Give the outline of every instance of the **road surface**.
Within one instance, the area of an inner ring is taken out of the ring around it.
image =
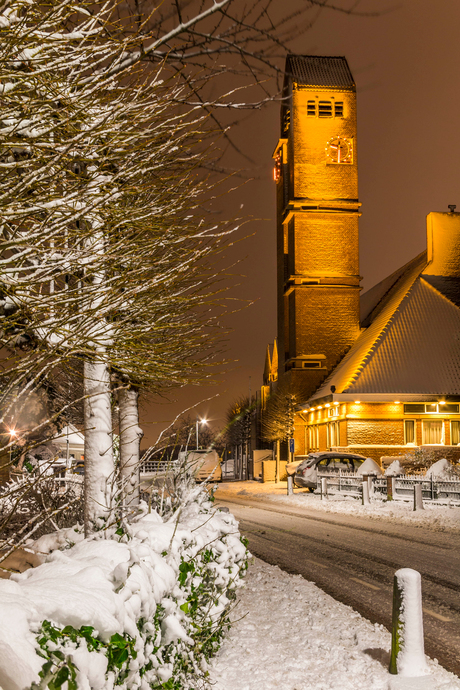
[[[425,650],[430,657],[435,658],[447,669],[460,676],[460,534],[404,525],[399,525],[347,515],[326,514],[294,506],[283,506],[250,496],[238,497],[219,488],[215,503],[228,507],[240,522],[240,530],[248,539],[251,553],[269,563],[278,565],[285,571],[300,574],[340,601],[351,606],[365,617],[390,629],[391,623],[393,577],[396,570],[402,567],[409,567],[419,571],[422,575],[425,639]]]

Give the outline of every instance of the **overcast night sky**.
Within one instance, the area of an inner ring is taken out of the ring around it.
[[[362,0],[355,9],[370,12],[388,10],[378,16],[352,16],[324,9],[309,32],[290,44],[291,53],[346,56],[357,85],[358,103],[358,142],[359,195],[363,214],[360,221],[360,268],[364,292],[424,249],[426,245],[425,216],[432,211],[447,211],[448,204],[460,204],[460,3],[456,0],[400,0]],[[276,337],[275,257],[275,188],[272,176],[272,154],[279,135],[279,106],[275,104],[253,114],[233,130],[233,137],[256,163],[246,171],[255,179],[233,194],[230,204],[249,216],[267,219],[246,225],[244,234],[256,234],[238,245],[238,250],[245,259],[239,269],[244,276],[231,296],[254,300],[253,306],[227,319],[233,330],[227,341],[227,358],[236,360],[219,386],[184,389],[171,393],[171,404],[150,405],[143,412],[144,446],[152,442],[165,422],[187,407],[211,396],[219,395],[211,401],[202,403],[192,413],[212,418],[214,426],[224,426],[226,410],[233,399],[261,386],[266,345]],[[302,0],[289,0],[289,6],[302,6]],[[286,0],[277,0],[283,8]]]

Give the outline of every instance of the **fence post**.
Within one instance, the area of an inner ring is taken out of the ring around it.
[[[375,475],[369,475],[368,474],[367,479],[369,494],[369,498],[371,498],[374,494],[374,483]]]
[[[327,479],[326,477],[322,477],[321,480],[321,500],[324,500],[326,497],[327,499]]]
[[[422,491],[422,483],[420,482],[415,482],[414,487],[414,511],[424,509]]]
[[[287,495],[293,495],[294,491],[293,490],[293,477],[290,475],[288,475],[287,480]]]
[[[435,496],[434,495],[434,479],[432,475],[431,478],[431,500],[434,500]]]
[[[392,640],[389,673],[409,677],[418,677],[427,674],[427,666],[424,651],[423,621],[421,587],[421,577],[419,572],[409,568],[404,568],[397,571],[394,576],[392,634]]]
[[[395,488],[395,484],[396,478],[393,476],[388,476],[387,479],[387,500],[390,501],[394,500]]]
[[[370,502],[369,497],[369,486],[367,474],[363,476],[362,487],[362,504],[365,505],[369,505]]]

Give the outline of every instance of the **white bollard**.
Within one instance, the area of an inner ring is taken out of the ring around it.
[[[424,508],[422,492],[422,483],[418,482],[414,484],[414,511],[419,510],[423,510]]]
[[[321,500],[324,500],[326,497],[327,499],[327,479],[326,477],[322,477],[321,480]]]
[[[367,480],[367,477],[365,477],[363,482],[362,483],[362,504],[365,505],[369,505],[370,502],[369,497],[369,484]]]
[[[293,495],[294,492],[293,487],[293,477],[290,475],[288,475],[287,480],[287,495]]]
[[[391,654],[389,672],[395,674],[406,677],[419,677],[425,675],[429,672],[425,657],[424,648],[423,618],[421,588],[421,577],[419,572],[409,568],[404,568],[396,571],[394,578],[393,605],[392,636]]]

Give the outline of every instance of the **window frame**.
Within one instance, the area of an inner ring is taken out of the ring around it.
[[[445,433],[444,418],[432,418],[430,419],[426,419],[422,420],[422,445],[445,445]],[[440,443],[433,443],[427,442],[425,437],[426,435],[425,426],[432,423],[441,423],[441,439]]]
[[[450,423],[450,441],[451,441],[450,445],[460,446],[460,420],[452,420],[451,418]],[[457,445],[452,443],[453,433],[453,425],[456,424],[457,426],[457,433],[458,441]]]
[[[404,445],[415,446],[417,445],[417,420],[408,418],[403,420],[404,426]],[[406,423],[413,423],[413,433],[414,441],[412,442],[407,441]]]

